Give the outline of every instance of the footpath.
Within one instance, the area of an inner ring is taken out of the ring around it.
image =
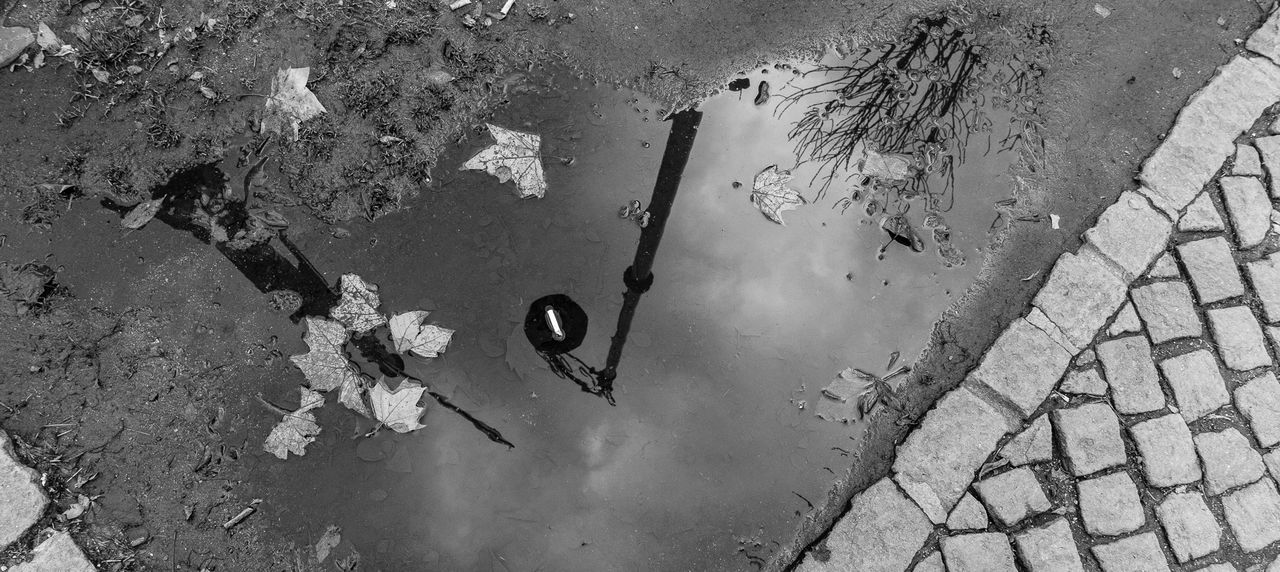
[[[1103,212],[1077,252],[1063,253],[1025,315],[1009,325],[959,387],[942,397],[898,448],[890,474],[858,494],[824,540],[807,552],[797,570],[878,572],[1143,571],[1280,572],[1280,386],[1275,373],[1280,347],[1280,210],[1280,124],[1272,123],[1280,100],[1280,13],[1274,13],[1179,113],[1175,125],[1143,165],[1138,183]]]

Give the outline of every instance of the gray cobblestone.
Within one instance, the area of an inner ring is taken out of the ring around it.
[[[1263,313],[1268,323],[1280,322],[1280,253],[1274,253],[1264,258],[1248,263],[1246,267],[1253,288],[1262,304]]]
[[[1179,255],[1189,274],[1201,302],[1207,304],[1243,294],[1244,290],[1230,247],[1225,238],[1219,236],[1186,243],[1178,246]]]
[[[854,497],[846,514],[838,520],[825,542],[831,556],[826,562],[820,562],[808,554],[797,570],[803,572],[834,572],[848,570],[865,570],[871,572],[900,572],[907,567],[932,531],[930,522],[914,503],[902,495],[890,480],[886,477]]]
[[[1270,479],[1260,479],[1259,481],[1224,497],[1223,506],[1226,519],[1241,548],[1247,552],[1255,552],[1264,548],[1272,543],[1280,540],[1280,495],[1277,491],[1275,482]]]
[[[1012,323],[990,348],[978,367],[971,374],[972,378],[1000,394],[1017,406],[1023,416],[1028,416],[1041,404],[1061,377],[1070,362],[1071,354],[1040,329],[1024,319],[1018,319]]]
[[[1201,321],[1194,308],[1194,304],[1189,287],[1182,281],[1163,281],[1132,289],[1131,296],[1137,311],[1145,323],[1152,342],[1158,344],[1173,340],[1190,337],[1199,337],[1202,333]]]
[[[1066,465],[1075,476],[1085,476],[1107,468],[1122,465],[1126,462],[1126,453],[1120,434],[1118,419],[1110,407],[1101,403],[1092,403],[1073,408],[1054,410],[1053,422],[1060,449],[1066,457]]]
[[[913,572],[946,572],[942,556],[940,552],[935,551],[925,558],[920,561],[913,570]]]
[[[1145,518],[1137,487],[1127,473],[1123,471],[1092,479],[1083,480],[1078,483],[1079,501],[1079,511],[1087,533],[1096,536],[1114,536],[1137,530],[1145,524]]]
[[[9,437],[4,431],[0,430],[0,508],[0,550],[2,550],[21,536],[39,519],[48,503],[48,499],[39,484],[39,473],[17,462]]]
[[[1168,487],[1196,482],[1201,478],[1201,472],[1190,431],[1182,417],[1176,414],[1171,414],[1134,424],[1129,430],[1135,441],[1142,460],[1146,479],[1149,485],[1157,487]]]
[[[985,479],[975,484],[975,488],[991,515],[1004,526],[1012,526],[1026,518],[1048,511],[1052,507],[1034,473],[1025,466]]]
[[[1167,359],[1159,364],[1172,390],[1181,415],[1190,423],[1231,402],[1216,360],[1208,350],[1196,350],[1189,353]]]
[[[1264,456],[1264,461],[1272,478],[1278,482],[1280,482],[1280,449],[1275,449]]]
[[[1067,373],[1060,388],[1061,392],[1072,394],[1102,396],[1106,394],[1108,387],[1107,383],[1094,367],[1083,370],[1078,370]]]
[[[1217,232],[1225,230],[1225,223],[1222,217],[1210,196],[1207,192],[1201,192],[1187,208],[1178,223],[1177,229],[1184,232]]]
[[[1280,69],[1266,61],[1256,61],[1246,56],[1237,56],[1219,68],[1218,73],[1207,85],[1194,95],[1180,112],[1174,126],[1157,149],[1143,164],[1140,177],[1145,186],[1143,190],[1157,206],[1173,217],[1185,207],[1211,178],[1235,148],[1234,139],[1254,122],[1264,110],[1280,98]]]
[[[1033,304],[1044,312],[1067,336],[1077,348],[1086,347],[1107,319],[1119,309],[1126,296],[1127,284],[1108,265],[1102,255],[1089,248],[1081,248],[1077,254],[1065,253],[1058,259],[1048,279],[1033,300]]]
[[[1260,137],[1253,142],[1260,152],[1263,163],[1270,173],[1280,173],[1280,136]],[[1280,198],[1280,177],[1272,176],[1270,193],[1273,197]]]
[[[1266,348],[1266,344],[1260,325],[1250,309],[1246,306],[1236,306],[1227,308],[1214,309],[1207,312],[1211,328],[1221,356],[1225,365],[1234,370],[1243,371],[1272,364]]]
[[[1004,445],[1001,449],[999,455],[1010,462],[1012,466],[1017,467],[1033,463],[1052,460],[1053,450],[1052,440],[1053,435],[1048,415],[1040,415],[1029,426]]]
[[[1166,572],[1170,570],[1154,533],[1148,532],[1126,538],[1104,545],[1094,546],[1092,550],[1104,572]]]
[[[1157,507],[1156,512],[1176,559],[1181,563],[1216,552],[1220,547],[1221,527],[1207,506],[1202,495],[1198,492],[1172,492]]]
[[[1234,393],[1236,406],[1249,422],[1254,435],[1262,447],[1269,448],[1280,444],[1280,384],[1273,373],[1269,371],[1239,386]],[[1279,481],[1280,475],[1276,475]]]
[[[953,509],[946,522],[946,526],[952,531],[983,530],[988,527],[989,521],[986,509],[972,494],[965,493]]]
[[[1251,176],[1262,177],[1264,174],[1259,154],[1257,150],[1254,146],[1247,144],[1237,144],[1232,174],[1239,176]]]
[[[1239,572],[1235,566],[1229,563],[1215,563],[1199,569],[1195,572]]]
[[[1073,534],[1067,521],[1062,518],[1056,518],[1044,527],[1029,528],[1015,535],[1018,556],[1024,567],[1033,572],[1083,572],[1083,567],[1078,553]]]
[[[1112,324],[1107,331],[1109,336],[1118,336],[1123,334],[1140,332],[1142,328],[1142,323],[1135,311],[1132,303],[1127,302],[1121,308]]]
[[[894,478],[902,488],[921,508],[935,525],[945,522],[947,514],[969,487],[979,467],[995,449],[998,440],[1012,429],[1003,415],[963,386],[944,396],[899,448],[893,466]]]
[[[1271,59],[1273,62],[1280,63],[1280,16],[1273,12],[1257,30],[1253,32],[1247,40],[1245,45],[1246,49]]]
[[[1084,233],[1085,239],[1104,255],[1124,269],[1126,280],[1132,280],[1141,274],[1166,247],[1173,226],[1168,218],[1157,210],[1139,193],[1126,191],[1100,215],[1095,225]]]
[[[1161,388],[1149,345],[1144,336],[1133,336],[1100,343],[1096,348],[1112,393],[1112,397],[1116,410],[1123,414],[1134,414],[1155,411],[1165,407],[1165,397]]]
[[[1208,432],[1195,435],[1194,440],[1196,448],[1202,463],[1207,492],[1212,495],[1219,495],[1227,491],[1256,481],[1264,475],[1265,469],[1261,455],[1253,449],[1247,438],[1236,429],[1232,427],[1219,432]]]
[[[1156,261],[1149,272],[1149,276],[1153,278],[1176,278],[1181,276],[1177,266],[1176,262],[1170,254],[1164,252]]]
[[[948,572],[1017,572],[1013,554],[1006,535],[1001,533],[976,533],[941,538],[941,547]]]
[[[1234,177],[1228,176],[1220,179],[1225,204],[1231,218],[1238,244],[1243,248],[1252,248],[1258,246],[1265,238],[1270,226],[1271,206],[1269,196],[1260,179],[1253,177]]]
[[[9,572],[97,572],[95,568],[76,544],[68,533],[64,531],[58,531],[35,547],[32,551],[32,560],[12,567]]]

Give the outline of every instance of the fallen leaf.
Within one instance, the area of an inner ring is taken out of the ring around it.
[[[376,285],[365,281],[359,276],[355,274],[344,274],[341,278],[341,297],[339,303],[331,311],[331,317],[340,322],[350,330],[361,334],[387,323],[387,319],[376,310],[380,303]]]
[[[918,235],[905,215],[901,215],[886,216],[881,220],[880,227],[888,233],[892,240],[910,248],[916,252],[921,252],[924,248],[923,240]]]
[[[1108,18],[1111,14],[1111,10],[1108,8],[1100,4],[1095,4],[1094,10],[1097,14],[1103,18]]]
[[[761,171],[754,179],[752,192],[750,199],[768,219],[781,225],[786,225],[781,217],[781,213],[788,210],[793,210],[806,203],[805,199],[796,191],[785,185],[793,178],[789,170],[779,170],[775,164]]]
[[[159,211],[165,197],[148,201],[144,201],[135,206],[121,221],[122,226],[129,229],[140,229],[153,219]]]
[[[329,525],[325,532],[315,546],[315,555],[318,563],[323,563],[327,558],[333,549],[337,547],[341,541],[341,529],[335,525]]]
[[[74,503],[66,510],[61,513],[60,516],[63,520],[73,520],[80,517],[88,509],[92,502],[90,498],[82,494],[78,496],[78,500]]]
[[[451,340],[454,330],[443,328],[433,325],[423,324],[430,312],[417,310],[392,316],[389,322],[391,337],[397,352],[404,353],[426,358],[434,358],[444,351]]]
[[[307,445],[314,441],[320,430],[314,416],[310,411],[323,405],[323,396],[319,393],[300,386],[301,398],[300,408],[291,413],[285,414],[282,419],[272,430],[264,442],[263,449],[283,460],[287,459],[289,453],[299,456],[305,455]]]
[[[368,418],[374,418],[365,402],[364,395],[365,386],[364,388],[363,378],[355,376],[345,379],[339,387],[338,402],[352,410]]]
[[[498,178],[501,183],[514,180],[517,187],[517,193],[520,198],[543,198],[547,187],[541,159],[540,148],[541,139],[538,135],[506,129],[492,124],[486,124],[496,143],[473,155],[462,167],[463,170],[482,170]]]
[[[92,69],[91,73],[96,80],[100,82],[105,84],[109,84],[111,75],[110,73],[104,70],[100,69]]]
[[[396,432],[407,433],[426,426],[419,421],[427,409],[417,405],[426,389],[417,383],[405,380],[394,393],[386,387],[385,382],[380,379],[369,392],[370,401],[375,419]]]
[[[261,122],[260,132],[275,132],[293,141],[297,141],[299,136],[299,126],[301,122],[315,117],[327,111],[312,92],[306,86],[309,75],[309,67],[280,69],[273,80],[271,93],[266,102],[264,117]]]
[[[303,338],[309,349],[309,353],[291,356],[290,360],[303,372],[311,389],[325,392],[348,386],[359,386],[360,382],[359,375],[345,353],[344,346],[347,339],[347,328],[338,322],[308,316],[306,320],[308,329]]]
[[[834,380],[821,390],[821,397],[817,406],[817,416],[823,419],[845,423],[853,422],[861,419],[863,414],[861,410],[858,396],[874,383],[874,376],[854,368],[847,368],[838,374]]]
[[[204,86],[200,86],[199,89],[200,93],[208,100],[215,100],[217,97],[217,93],[212,89],[208,87]]]
[[[888,181],[894,181],[907,180],[913,176],[913,156],[902,154],[883,154],[870,150],[865,150],[863,158],[860,162],[859,173]]]

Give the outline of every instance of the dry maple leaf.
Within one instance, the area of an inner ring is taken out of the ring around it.
[[[309,67],[280,69],[273,80],[271,93],[266,100],[264,115],[260,127],[260,133],[275,132],[293,141],[298,141],[300,123],[326,112],[324,107],[306,86],[309,75]]]
[[[445,350],[455,331],[433,325],[423,324],[430,312],[417,310],[391,316],[389,323],[391,338],[398,353],[408,353],[419,357],[430,358],[436,357]]]
[[[331,311],[331,317],[340,322],[350,330],[361,334],[387,323],[386,319],[377,309],[380,303],[376,285],[365,281],[359,276],[355,274],[344,274],[341,278],[341,297],[339,303]]]
[[[496,143],[482,150],[472,157],[462,166],[462,170],[483,170],[498,178],[501,184],[514,179],[517,187],[517,193],[520,198],[543,197],[547,186],[541,160],[540,144],[541,140],[538,135],[506,129],[492,124],[486,124]]]
[[[780,213],[788,210],[792,210],[806,203],[805,199],[796,191],[785,185],[794,177],[789,171],[779,169],[775,164],[764,169],[755,177],[750,199],[768,219],[781,225],[785,225]]]
[[[290,360],[303,372],[311,389],[324,392],[351,385],[359,386],[360,381],[359,374],[349,360],[342,346],[333,343],[337,338],[331,337],[335,327],[342,328],[345,336],[345,329],[339,324],[323,319],[307,317],[308,331],[304,338],[310,349],[309,353],[291,356]],[[345,344],[345,337],[341,340]]]
[[[427,389],[417,383],[409,381],[402,382],[395,392],[390,391],[381,379],[368,392],[375,419],[398,433],[407,433],[425,427],[420,421],[427,408],[416,405]]]
[[[307,445],[314,441],[320,430],[314,416],[310,411],[323,406],[323,396],[319,393],[300,386],[301,398],[300,407],[293,412],[285,414],[282,419],[272,430],[264,442],[263,449],[283,460],[287,459],[289,453],[299,456],[305,455]]]

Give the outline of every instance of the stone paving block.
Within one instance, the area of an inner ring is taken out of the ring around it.
[[[1126,280],[1130,281],[1138,277],[1165,248],[1172,230],[1172,224],[1166,216],[1157,210],[1138,192],[1126,191],[1100,215],[1095,225],[1084,233],[1085,240],[1093,245],[1098,251],[1124,269]]]
[[[1007,536],[1001,533],[979,533],[945,537],[941,538],[941,548],[948,572],[1017,572],[1012,551]]]
[[[1092,551],[1104,572],[1169,572],[1168,564],[1161,550],[1155,533],[1147,532],[1103,545],[1093,546]]]
[[[1280,14],[1273,11],[1259,28],[1252,33],[1245,43],[1246,49],[1270,59],[1274,62],[1280,63]]]
[[[1126,453],[1120,433],[1119,421],[1112,409],[1104,403],[1090,403],[1078,407],[1053,410],[1053,424],[1060,449],[1066,457],[1065,464],[1074,476],[1085,476],[1107,468],[1123,465],[1126,461]]]
[[[978,469],[995,449],[999,439],[1012,429],[1006,418],[966,387],[962,386],[944,396],[898,449],[893,468],[895,481],[919,505],[934,524],[942,524],[950,510],[970,486]]]
[[[1087,532],[1095,536],[1113,536],[1137,530],[1145,524],[1145,518],[1137,487],[1127,473],[1122,471],[1092,479],[1082,480],[1077,484],[1079,496],[1079,512]]]
[[[1280,254],[1274,253],[1264,258],[1248,263],[1246,267],[1250,282],[1262,305],[1263,315],[1268,323],[1280,322]]]
[[[1196,350],[1191,352],[1170,358],[1161,362],[1160,367],[1173,392],[1180,413],[1189,423],[1229,403],[1230,397],[1216,360],[1209,350]]]
[[[1238,572],[1238,569],[1234,566],[1228,563],[1216,563],[1197,570],[1196,572]]]
[[[1274,351],[1280,354],[1280,326],[1267,326],[1266,329],[1268,338]]]
[[[58,531],[35,547],[32,552],[32,559],[28,562],[16,565],[9,572],[96,572],[97,570],[87,558],[66,531]]]
[[[48,503],[48,499],[39,484],[39,474],[34,470],[23,465],[17,461],[10,439],[4,431],[0,430],[0,507],[4,508],[0,512],[0,550],[4,549],[21,536],[39,519]]]
[[[833,527],[825,542],[830,554],[828,561],[818,562],[810,552],[796,570],[810,572],[832,572],[848,570],[862,570],[878,572],[900,572],[906,569],[933,529],[928,519],[911,500],[903,496],[888,478],[884,478],[853,498],[849,510]]]
[[[24,27],[8,27],[0,26],[0,67],[6,66],[11,62],[19,57],[26,48],[35,42],[35,36],[32,31]]]
[[[1001,449],[999,455],[1010,462],[1011,466],[1018,467],[1033,463],[1048,461],[1052,459],[1053,449],[1052,441],[1053,435],[1048,415],[1041,415],[1034,420],[1032,424],[1004,445]]]
[[[1142,327],[1142,323],[1135,311],[1133,304],[1127,302],[1122,307],[1107,332],[1109,336],[1117,336],[1128,333],[1135,333],[1141,331]]]
[[[1178,223],[1178,230],[1185,232],[1217,232],[1226,230],[1225,223],[1210,195],[1206,192],[1201,192],[1187,208]]]
[[[1108,388],[1108,384],[1095,368],[1078,370],[1067,373],[1060,387],[1061,392],[1070,394],[1104,396]]]
[[[1142,190],[1160,208],[1173,217],[1188,204],[1212,177],[1230,154],[1235,150],[1234,139],[1253,124],[1264,110],[1280,98],[1280,69],[1269,62],[1239,55],[1219,68],[1217,74],[1207,85],[1194,95],[1180,112],[1174,126],[1156,150],[1143,164],[1139,178],[1146,187]]]
[[[1011,324],[992,345],[978,367],[971,373],[971,377],[1011,401],[1025,418],[1039,407],[1066,370],[1072,355],[1039,328],[1024,319],[1018,319]]]
[[[1219,432],[1208,432],[1195,435],[1193,440],[1202,463],[1207,492],[1212,495],[1219,495],[1231,489],[1251,483],[1261,478],[1266,470],[1261,456],[1251,445],[1247,438],[1236,429],[1232,427]]]
[[[1029,528],[1015,535],[1018,556],[1024,567],[1032,572],[1083,572],[1084,570],[1070,526],[1064,518],[1056,518],[1044,527]]]
[[[1266,569],[1266,572],[1280,572],[1280,557],[1278,557],[1270,563]]]
[[[920,561],[913,570],[913,572],[946,572],[942,556],[940,552],[935,551],[925,558]]]
[[[1182,416],[1174,413],[1135,424],[1129,430],[1137,446],[1142,461],[1146,479],[1149,485],[1157,487],[1168,487],[1197,482],[1202,476],[1190,430]]]
[[[1239,386],[1234,393],[1236,406],[1248,421],[1255,437],[1262,447],[1270,448],[1280,444],[1280,384],[1273,373],[1269,371]]]
[[[1180,277],[1180,272],[1177,266],[1176,262],[1170,254],[1164,253],[1158,258],[1148,274],[1152,278],[1175,278]]]
[[[1191,278],[1201,303],[1207,304],[1243,294],[1244,288],[1229,245],[1225,238],[1219,236],[1185,243],[1177,247],[1178,253]]]
[[[1131,296],[1136,309],[1145,323],[1152,342],[1158,344],[1173,340],[1190,337],[1199,337],[1202,333],[1201,321],[1195,310],[1190,288],[1184,281],[1163,281],[1132,289]]]
[[[1223,497],[1223,506],[1225,517],[1241,548],[1247,552],[1254,552],[1265,548],[1272,543],[1280,540],[1280,494],[1273,479],[1260,479],[1259,481]]]
[[[1239,177],[1229,176],[1220,178],[1224,201],[1234,229],[1237,241],[1241,248],[1249,249],[1260,245],[1265,238],[1270,227],[1271,202],[1261,180],[1255,177]]]
[[[1156,507],[1156,514],[1164,530],[1167,539],[1176,559],[1181,563],[1216,552],[1220,548],[1221,528],[1199,492],[1172,492]]]
[[[1134,414],[1155,411],[1165,407],[1165,396],[1161,387],[1149,344],[1144,336],[1130,336],[1097,344],[1097,352],[1112,392],[1112,397],[1116,410],[1123,414]]]
[[[1056,324],[1051,321],[1040,309],[1033,306],[1025,318],[1025,320],[1048,335],[1051,339],[1070,353],[1074,353],[1079,349]]]
[[[1275,449],[1264,456],[1264,461],[1272,478],[1280,484],[1280,449]]]
[[[1263,164],[1270,173],[1276,174],[1280,174],[1280,136],[1260,137],[1253,142],[1261,154]],[[1271,178],[1271,184],[1270,193],[1273,198],[1280,198],[1280,177],[1273,175]]]
[[[1050,509],[1051,505],[1034,473],[1025,466],[986,479],[975,484],[975,489],[988,509],[989,513],[1005,526],[1011,526],[1020,522],[1025,518],[1042,513]]]
[[[1246,371],[1254,368],[1271,365],[1271,360],[1266,348],[1266,344],[1261,327],[1248,306],[1235,306],[1227,308],[1213,309],[1207,312],[1211,328],[1223,362],[1230,368],[1237,371]]]
[[[1109,317],[1119,309],[1126,297],[1127,283],[1119,277],[1102,255],[1089,248],[1081,248],[1077,254],[1065,253],[1059,257],[1048,279],[1033,300],[1033,304],[1044,312],[1067,336],[1077,348],[1086,347]]]
[[[1239,176],[1249,176],[1262,177],[1264,174],[1259,153],[1254,146],[1247,144],[1237,144],[1232,174]]]
[[[965,493],[961,499],[952,510],[946,522],[947,528],[953,531],[984,530],[988,527],[989,521],[986,509],[972,494]]]

